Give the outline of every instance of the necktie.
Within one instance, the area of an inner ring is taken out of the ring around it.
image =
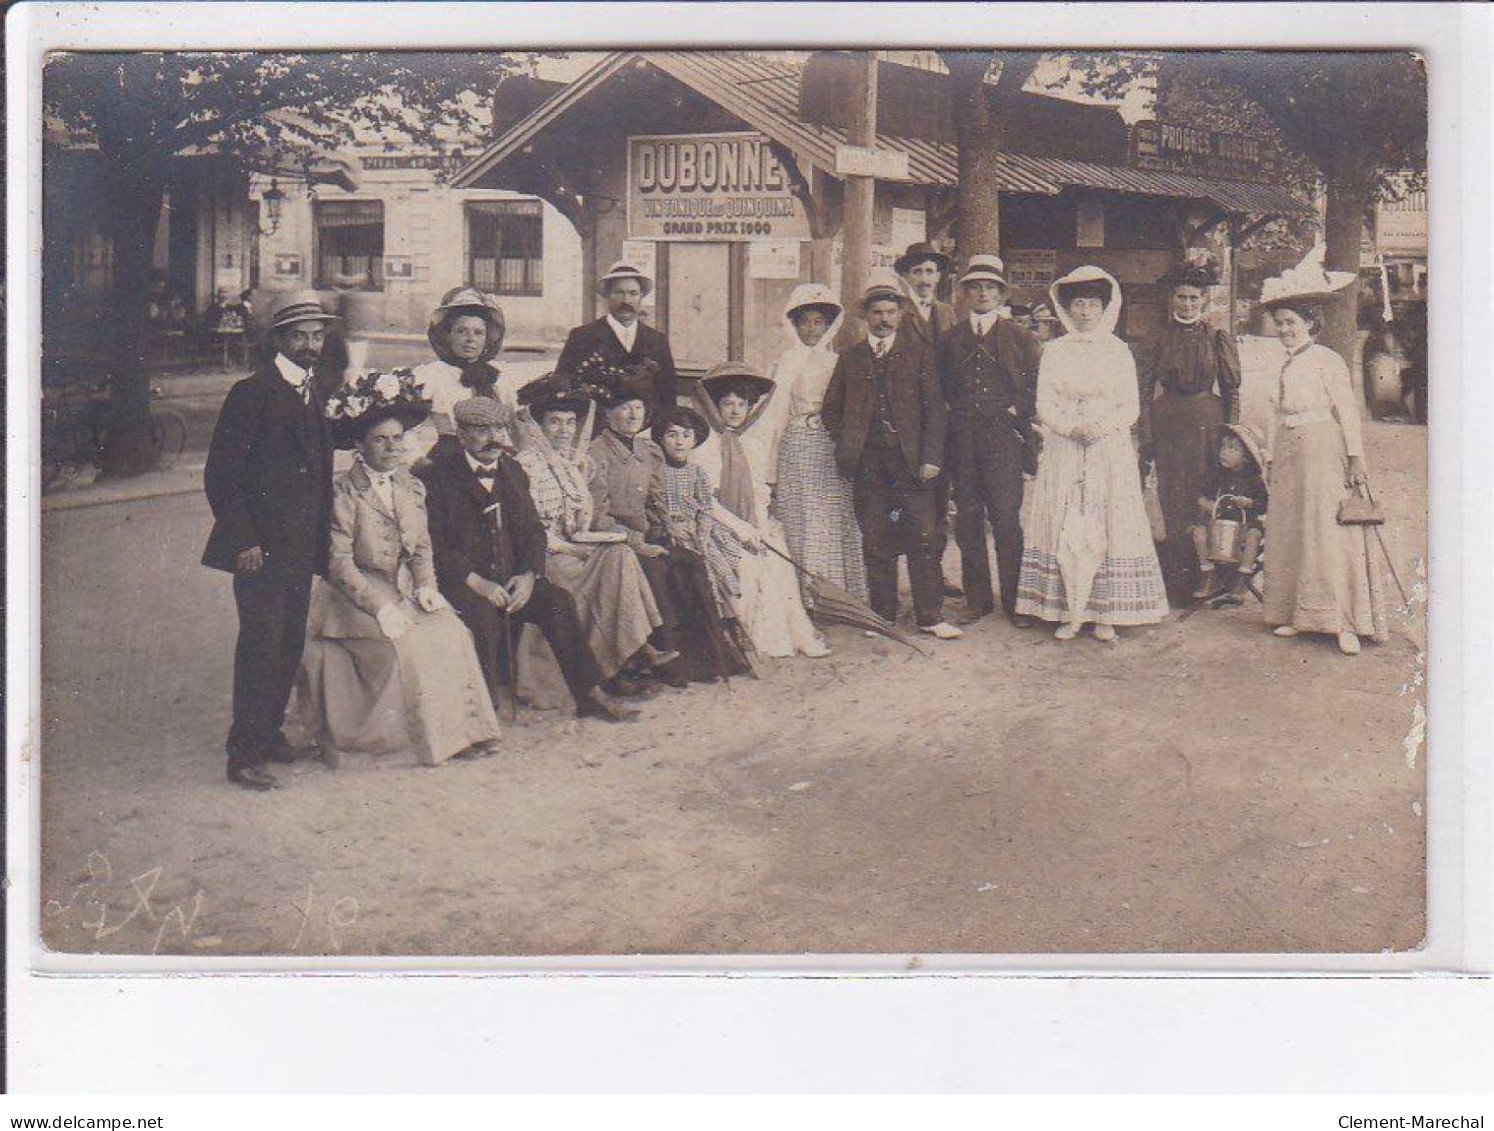
[[[880,359],[886,356],[886,344],[885,339],[878,339],[874,347],[875,356]]]

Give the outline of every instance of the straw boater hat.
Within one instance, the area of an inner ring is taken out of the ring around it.
[[[717,365],[700,380],[700,386],[713,401],[724,395],[724,390],[731,386],[746,386],[750,392],[751,399],[757,401],[774,389],[776,383],[746,362],[730,360]]]
[[[827,285],[820,283],[806,283],[798,285],[790,295],[786,316],[791,319],[801,311],[818,310],[825,318],[828,324],[841,315],[843,308]]]
[[[967,283],[979,281],[987,281],[994,282],[1005,288],[1007,283],[1003,261],[996,254],[975,254],[970,257],[959,280],[962,286]]]
[[[948,274],[952,264],[951,258],[936,250],[929,242],[921,241],[910,245],[902,255],[898,257],[894,264],[894,269],[898,275],[903,275],[922,262],[929,261],[934,262],[942,274]]]
[[[565,376],[552,371],[525,386],[519,390],[518,399],[520,405],[529,408],[531,416],[537,421],[548,411],[574,411],[578,417],[584,417],[592,404],[588,394]]]
[[[1354,272],[1326,271],[1323,265],[1321,249],[1314,249],[1303,261],[1274,278],[1266,280],[1262,285],[1261,306],[1268,311],[1287,305],[1317,306],[1332,300],[1356,277]]]
[[[500,352],[506,331],[506,321],[502,309],[492,296],[469,286],[460,286],[446,292],[433,312],[428,323],[427,338],[437,356],[451,364],[456,364],[451,355],[449,345],[441,331],[443,320],[454,312],[476,315],[488,322],[489,332],[480,361],[487,361]]]
[[[650,294],[653,288],[653,282],[651,278],[635,266],[621,260],[612,264],[607,273],[598,279],[597,290],[599,295],[606,296],[612,282],[621,279],[632,279],[639,282],[644,297]]]
[[[323,307],[315,291],[303,291],[292,295],[288,301],[274,312],[271,329],[278,330],[294,324],[310,321],[328,323],[340,321],[339,316],[330,313]]]

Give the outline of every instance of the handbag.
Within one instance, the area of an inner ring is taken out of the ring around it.
[[[1336,516],[1338,524],[1350,526],[1377,526],[1385,524],[1385,517],[1382,509],[1365,487],[1363,493],[1357,488],[1340,502]]]

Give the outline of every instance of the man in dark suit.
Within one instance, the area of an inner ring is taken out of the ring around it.
[[[1014,612],[1023,546],[1020,516],[1025,456],[1029,459],[1041,346],[1034,334],[1000,315],[1006,292],[1003,263],[996,255],[972,255],[960,282],[968,300],[969,315],[941,338],[936,360],[939,377],[950,412],[950,461],[957,508],[954,536],[960,548],[966,607],[963,624],[995,611],[984,520],[989,516],[995,541],[1002,609],[1021,628],[1032,622]]]
[[[941,639],[956,639],[962,632],[943,621],[940,567],[933,555],[936,521],[934,484],[943,465],[947,412],[928,347],[915,334],[899,331],[904,301],[895,282],[875,282],[864,294],[860,308],[870,336],[840,355],[823,403],[821,418],[836,442],[836,464],[854,481],[853,501],[861,530],[872,608],[891,621],[897,614],[897,560],[906,553],[918,628]]]
[[[915,242],[895,261],[894,269],[903,281],[910,308],[902,323],[902,328],[920,338],[936,357],[942,337],[956,326],[958,316],[952,305],[937,298],[939,284],[952,267],[952,261],[927,242]],[[944,597],[961,596],[962,588],[943,579],[942,562],[948,541],[949,521],[950,475],[946,472],[935,481],[936,530],[934,548],[936,559],[940,564]]]
[[[280,785],[265,763],[296,760],[282,732],[285,710],[302,654],[312,578],[326,569],[331,507],[332,449],[323,403],[312,372],[321,353],[328,325],[336,320],[311,293],[297,296],[275,313],[271,326],[272,355],[253,375],[235,384],[224,401],[211,442],[205,470],[205,488],[215,522],[201,562],[232,574],[239,626],[234,665],[233,722],[226,742],[228,780],[251,790],[272,790]]]
[[[608,313],[601,318],[571,329],[556,366],[556,373],[573,382],[603,386],[616,382],[606,374],[628,373],[631,380],[644,382],[652,387],[652,408],[659,412],[676,405],[675,367],[668,339],[662,332],[639,321],[643,299],[652,291],[652,279],[625,262],[618,262],[598,281],[598,293],[607,301]]]
[[[420,476],[427,488],[427,511],[435,569],[440,590],[473,634],[480,663],[496,702],[500,685],[511,685],[515,675],[507,666],[513,635],[506,644],[503,633],[517,634],[522,624],[535,623],[551,647],[580,716],[594,716],[617,722],[635,720],[639,712],[614,700],[601,686],[602,674],[589,649],[570,593],[545,579],[546,531],[533,502],[526,473],[511,457],[512,410],[494,398],[476,397],[456,403],[453,412],[457,433],[439,440]]]

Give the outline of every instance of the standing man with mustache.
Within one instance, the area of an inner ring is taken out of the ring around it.
[[[215,519],[202,564],[231,573],[239,626],[234,665],[232,725],[226,743],[228,780],[244,788],[265,791],[280,787],[265,763],[289,763],[296,759],[280,729],[304,646],[312,577],[326,570],[331,508],[333,446],[313,370],[322,352],[327,327],[337,319],[323,308],[313,291],[297,295],[275,312],[271,329],[272,352],[253,375],[235,384],[225,400],[212,438],[204,474],[206,494]]]
[[[606,300],[609,312],[601,318],[571,329],[556,366],[557,375],[578,383],[608,384],[597,375],[599,370],[628,373],[634,382],[646,382],[653,390],[651,407],[658,413],[676,405],[675,366],[667,337],[660,331],[639,321],[643,301],[652,290],[652,279],[636,268],[619,260],[598,282],[597,292]]]

